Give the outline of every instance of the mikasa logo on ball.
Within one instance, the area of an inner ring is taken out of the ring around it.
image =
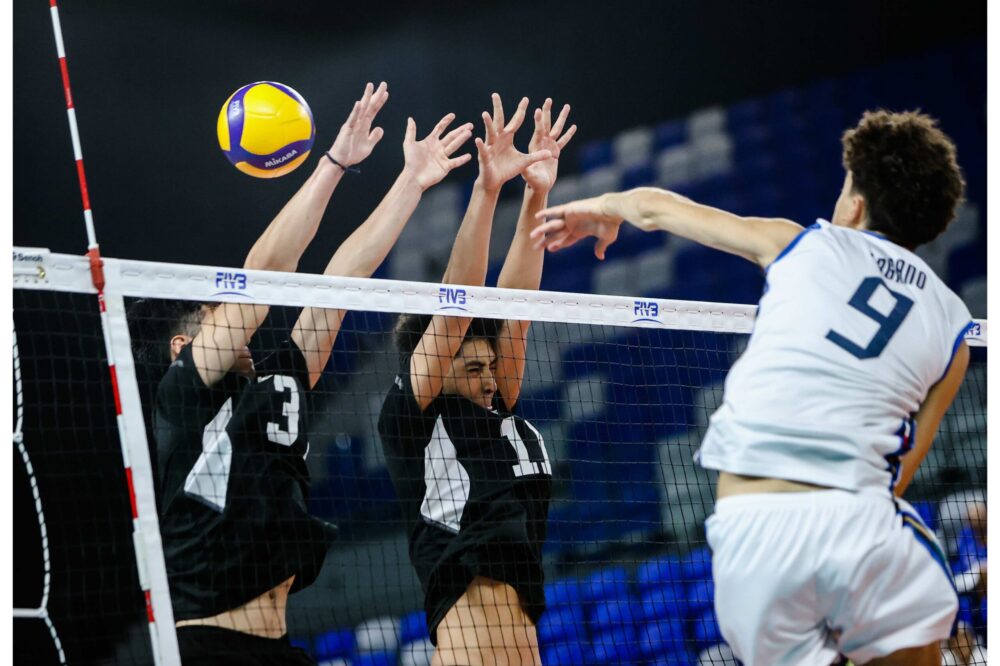
[[[265,161],[265,167],[270,167],[275,166],[282,163],[286,161],[292,157],[297,154],[297,150],[293,149],[293,150],[286,154],[278,158],[273,159]]]

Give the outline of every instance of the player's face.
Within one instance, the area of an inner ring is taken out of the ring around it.
[[[852,191],[853,187],[852,176],[848,170],[842,189],[837,201],[831,221],[836,226],[858,228],[863,220],[864,209],[862,197]]]
[[[445,378],[442,389],[443,393],[460,395],[487,409],[492,408],[493,400],[497,387],[495,379],[496,355],[491,345],[486,340],[474,339],[464,343],[453,361],[448,374]]]

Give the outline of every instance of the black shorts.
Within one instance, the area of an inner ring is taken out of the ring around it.
[[[287,635],[277,639],[270,639],[228,629],[209,626],[184,626],[176,629],[180,655],[184,666],[316,666],[316,662],[305,650],[291,645]]]
[[[540,561],[531,548],[523,545],[494,541],[472,546],[440,561],[430,575],[425,592],[425,608],[430,636],[433,644],[437,645],[436,629],[448,612],[462,596],[475,577],[479,576],[510,585],[518,594],[522,609],[533,623],[537,624],[545,609],[544,588],[544,576]]]

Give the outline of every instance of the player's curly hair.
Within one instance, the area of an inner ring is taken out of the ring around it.
[[[169,341],[174,335],[181,334],[192,336],[196,334],[201,324],[203,306],[213,307],[217,304],[194,301],[155,299],[139,299],[132,303],[127,310],[127,319],[130,331],[132,351],[136,363],[146,366],[148,370],[153,371],[166,368],[171,363]]]
[[[412,354],[430,323],[433,315],[429,314],[401,314],[398,318],[393,331],[393,338],[395,345],[401,354],[405,358]],[[475,339],[485,339],[495,351],[500,332],[505,320],[476,318],[471,321],[462,344]]]
[[[956,210],[964,195],[965,183],[956,159],[956,149],[951,139],[938,128],[936,120],[918,111],[893,112],[878,110],[865,112],[857,126],[845,132],[842,138],[844,167],[852,174],[854,192],[863,196],[866,203],[869,229],[883,234],[898,244],[913,249],[936,238],[955,218]]]

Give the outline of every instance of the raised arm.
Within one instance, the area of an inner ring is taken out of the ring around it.
[[[243,268],[260,270],[295,271],[305,249],[314,237],[331,196],[343,175],[343,169],[322,156],[313,173],[272,221],[249,251]],[[192,354],[202,380],[208,385],[214,384],[230,370],[267,314],[268,306],[231,303],[224,303],[207,314],[192,344]],[[358,136],[359,119],[369,112],[372,118],[388,96],[384,81],[376,90],[371,83],[367,84],[362,98],[356,102],[347,120],[341,128],[330,152],[341,165],[350,166],[365,159],[382,136],[381,128]]]
[[[766,268],[802,230],[801,226],[789,220],[773,218],[743,217],[693,201],[675,193],[660,189],[646,187],[572,202],[540,211],[537,219],[548,220],[531,234],[538,245],[554,251],[567,247],[588,236],[596,236],[595,254],[603,260],[606,248],[616,240],[620,224],[625,220],[644,231],[666,231],[716,249],[735,254]]]
[[[969,364],[970,354],[967,344],[962,341],[945,376],[931,388],[915,419],[917,425],[915,442],[911,450],[901,458],[901,471],[894,489],[896,495],[902,497],[920,465],[927,455],[936,436],[941,421],[954,400],[964,378]]]
[[[553,157],[529,166],[523,173],[526,184],[522,206],[514,235],[497,283],[497,287],[536,290],[540,287],[545,250],[533,246],[530,236],[532,230],[540,224],[535,215],[546,207],[548,195],[555,183],[558,172],[558,160],[562,150],[576,132],[575,124],[563,132],[570,109],[566,104],[553,125],[551,117],[552,100],[547,98],[541,109],[536,109],[534,115],[534,131],[529,146],[530,151],[548,150]],[[496,379],[500,393],[508,409],[513,409],[521,389],[526,358],[527,337],[530,321],[507,320],[499,336]]]
[[[523,122],[528,102],[527,98],[522,99],[514,115],[506,126],[500,96],[493,93],[494,112],[492,117],[484,111],[485,140],[476,139],[480,173],[474,185],[471,199],[454,244],[442,282],[483,286],[488,266],[488,251],[493,218],[500,190],[503,184],[516,176],[531,164],[550,157],[550,153],[544,150],[526,154],[517,150],[513,143],[515,133]],[[411,357],[410,366],[411,387],[421,409],[425,409],[440,392],[447,369],[460,348],[471,319],[463,317],[434,316]]]
[[[416,141],[416,126],[412,118],[408,119],[403,147],[404,168],[386,195],[367,220],[344,241],[330,259],[323,274],[356,277],[370,277],[384,260],[415,210],[424,191],[442,180],[451,170],[471,160],[471,154],[450,157],[471,135],[471,122],[441,136],[455,117],[452,113],[444,117],[424,140]],[[327,363],[344,316],[344,310],[306,308],[302,312],[292,332],[292,338],[305,357],[310,377],[310,386],[315,385]]]

